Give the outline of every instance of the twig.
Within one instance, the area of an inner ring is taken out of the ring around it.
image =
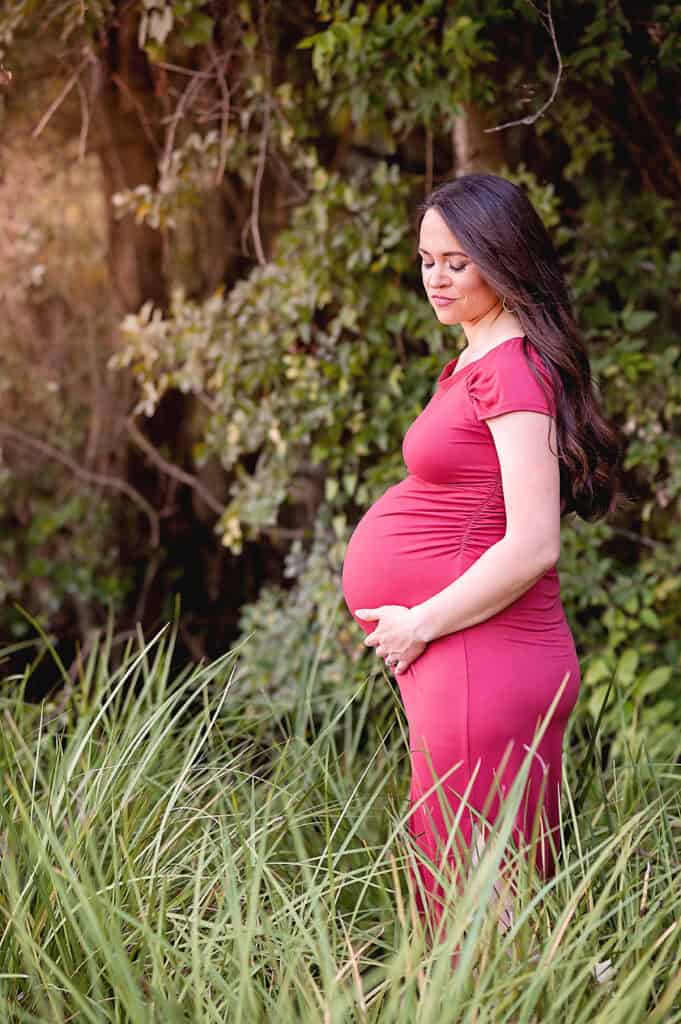
[[[134,108],[138,111],[141,125],[148,140],[154,152],[158,152],[159,146],[142,103],[122,77],[116,73],[111,74],[111,80],[126,96]]]
[[[262,265],[266,263],[260,232],[259,223],[260,194],[265,167],[270,119],[270,105],[269,98],[266,99],[260,146],[260,150],[254,183],[250,225],[258,262]]]
[[[484,129],[485,133],[496,132],[516,125],[530,125],[536,122],[554,101],[562,77],[563,63],[557,40],[551,9],[551,0],[547,0],[547,13],[543,14],[532,1],[527,0],[538,13],[547,26],[547,30],[551,37],[557,60],[557,71],[552,90],[548,99],[537,112],[519,119],[510,121],[494,127]]]
[[[202,71],[188,68],[183,66],[168,62],[163,62],[159,61],[155,62],[156,66],[164,69],[186,75],[187,77],[208,79],[213,77],[211,71]]]
[[[624,78],[635,101],[654,133],[674,172],[677,181],[681,182],[681,164],[665,132],[654,113],[649,106],[629,70],[626,67],[623,71]]]
[[[56,111],[61,105],[72,88],[77,84],[81,71],[91,58],[90,52],[88,51],[61,91],[43,115],[31,134],[34,139],[40,135]]]
[[[262,265],[266,263],[259,226],[259,215],[261,187],[265,169],[271,110],[270,90],[271,80],[271,57],[267,58],[267,78],[268,88],[265,99],[265,105],[259,155],[254,182],[252,207],[250,221],[251,230],[258,262]],[[267,44],[267,33],[266,29],[267,13],[267,5],[265,0],[261,0],[259,7],[260,30],[264,43]]]
[[[139,623],[143,618],[151,585],[157,573],[161,563],[162,557],[161,551],[157,549],[152,555],[147,564],[143,582],[136,604],[134,614],[134,622]]]
[[[653,539],[627,529],[618,527],[611,526],[610,529],[615,535],[624,537],[631,540],[654,549],[669,550],[669,543]]]
[[[228,136],[230,109],[230,93],[225,76],[225,69],[218,59],[213,46],[209,50],[215,67],[222,98],[222,102],[220,110],[220,134],[219,161],[214,182],[217,187],[224,178],[229,142],[229,134]],[[225,64],[231,55],[227,54]]]
[[[79,159],[83,160],[85,155],[90,121],[90,110],[87,95],[79,76],[75,79],[78,90],[81,104],[81,128],[79,138]]]
[[[86,465],[91,466],[99,449],[99,444],[102,422],[102,394],[103,390],[99,364],[98,365],[95,331],[92,320],[88,318],[85,334],[86,348],[89,365],[89,372],[91,388],[91,396],[90,401],[92,410],[84,459]]]
[[[211,510],[220,516],[226,508],[201,482],[198,478],[167,461],[163,457],[153,445],[137,428],[129,418],[125,423],[125,429],[133,441],[149,458],[154,464],[169,476],[188,486],[197,492]]]
[[[185,108],[192,97],[200,91],[206,80],[200,73],[196,73],[191,79],[184,90],[169,120],[169,126],[166,136],[163,154],[161,160],[161,179],[164,179],[169,170],[171,157],[173,151],[176,132],[179,122],[184,115]]]
[[[90,483],[97,484],[119,491],[125,494],[145,512],[150,524],[150,544],[157,548],[160,542],[158,517],[152,507],[143,496],[124,480],[98,473],[85,469],[64,452],[48,443],[33,437],[6,424],[0,422],[0,435],[41,453],[68,468],[76,477]]]

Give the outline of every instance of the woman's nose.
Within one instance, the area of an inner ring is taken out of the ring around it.
[[[436,263],[430,270],[430,275],[429,279],[431,286],[437,286],[448,282],[447,269],[443,266],[438,266]]]

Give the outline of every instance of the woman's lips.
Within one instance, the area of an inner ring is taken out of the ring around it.
[[[447,306],[456,301],[456,299],[439,296],[432,296],[432,301],[435,306],[443,308]]]

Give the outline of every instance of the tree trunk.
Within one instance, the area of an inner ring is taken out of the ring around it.
[[[109,242],[109,263],[112,282],[125,311],[136,311],[147,298],[163,307],[166,301],[162,233],[146,225],[137,223],[132,214],[116,219],[112,198],[116,192],[142,185],[155,186],[158,176],[158,162],[161,149],[160,110],[147,57],[137,44],[138,15],[134,5],[119,3],[117,19],[109,33],[101,63],[101,82],[93,112],[93,124],[103,175],[108,214]]]
[[[467,104],[463,113],[456,118],[452,132],[452,144],[454,156],[454,173],[458,176],[469,173],[485,171],[495,173],[505,158],[499,132],[484,133],[485,124],[479,110],[471,104]]]
[[[139,5],[117,0],[117,16],[107,37],[99,65],[100,84],[92,112],[94,140],[99,153],[108,212],[109,246],[108,257],[112,283],[124,312],[136,312],[147,299],[165,310],[171,282],[181,282],[187,295],[200,300],[228,278],[237,278],[248,262],[241,253],[240,234],[250,206],[235,211],[220,182],[201,196],[200,206],[179,214],[174,235],[137,223],[133,214],[117,219],[112,201],[114,193],[141,185],[157,188],[165,138],[164,123],[172,112],[162,102],[146,55],[138,46]],[[241,557],[228,555],[213,531],[214,515],[192,492],[151,464],[145,454],[133,445],[120,454],[126,465],[122,473],[160,514],[161,547],[150,551],[144,536],[122,519],[119,546],[122,563],[137,568],[137,581],[119,625],[123,629],[166,621],[172,613],[173,595],[180,595],[181,619],[176,654],[179,660],[219,654],[236,636],[240,606],[255,598],[264,580],[282,577],[282,554],[266,539],[245,545]],[[227,478],[221,467],[197,469],[191,465],[192,418],[199,413],[194,397],[172,390],[165,395],[154,415],[138,425],[152,446],[169,452],[169,460],[207,481],[217,497],[227,501]],[[191,111],[176,127],[175,146],[190,129]]]

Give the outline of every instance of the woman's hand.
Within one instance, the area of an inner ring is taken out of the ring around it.
[[[370,621],[378,620],[378,626],[364,638],[364,645],[375,647],[377,655],[386,658],[386,663],[396,675],[405,671],[413,661],[423,653],[427,644],[417,638],[415,616],[409,608],[397,605],[388,605],[375,608],[356,609],[355,614],[358,618]]]

